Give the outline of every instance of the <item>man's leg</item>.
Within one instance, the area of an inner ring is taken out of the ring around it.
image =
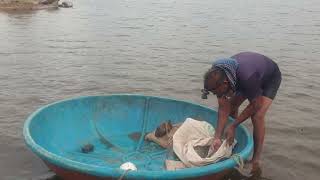
[[[252,163],[258,165],[259,165],[259,162],[262,150],[264,140],[265,132],[265,116],[267,111],[272,103],[272,99],[269,98],[264,96],[258,96],[254,103],[256,109],[256,113],[251,117],[253,125],[253,129],[254,147],[254,151],[252,159]]]

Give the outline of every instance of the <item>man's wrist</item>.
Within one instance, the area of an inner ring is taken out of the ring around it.
[[[237,129],[238,124],[235,122],[234,121],[231,125],[231,127],[235,129],[236,127]]]
[[[215,134],[214,137],[214,139],[221,139],[221,135],[217,134]]]

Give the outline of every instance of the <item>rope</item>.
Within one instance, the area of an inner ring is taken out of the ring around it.
[[[234,154],[230,157],[238,164],[239,167],[243,167],[244,165],[244,164],[243,160],[239,154]]]
[[[241,174],[241,175],[247,177],[244,179],[246,179],[252,176],[251,172],[246,172],[246,171],[244,167],[245,164],[243,160],[239,154],[233,154],[231,157],[238,165],[239,166],[234,168]],[[259,180],[272,180],[270,179],[265,177],[259,176]]]
[[[237,163],[238,167],[235,167],[236,170],[238,170],[238,172],[242,175],[246,177],[250,177],[253,175],[249,172],[246,172],[246,171],[244,167],[245,164],[243,160],[239,154],[234,154],[230,157]]]
[[[131,169],[126,169],[128,170],[125,170],[121,176],[120,176],[118,180],[123,180],[124,178]]]

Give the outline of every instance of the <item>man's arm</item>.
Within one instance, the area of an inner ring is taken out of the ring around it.
[[[215,139],[221,139],[222,134],[224,130],[229,114],[230,116],[231,109],[231,105],[230,101],[226,98],[224,97],[220,97],[222,98],[218,98],[218,105],[219,103],[218,112],[218,117],[217,126],[215,134]]]
[[[222,98],[218,98],[218,105],[219,103],[218,111],[218,117],[217,126],[214,137],[213,142],[211,146],[211,148],[213,151],[214,152],[218,150],[218,149],[221,145],[222,144],[221,137],[229,115],[231,110],[231,104],[229,100],[224,97],[220,97]]]
[[[231,125],[232,126],[236,127],[235,128],[240,124],[246,120],[253,115],[256,111],[256,109],[254,105],[254,102],[253,101],[249,103],[249,104],[241,113],[235,120]]]
[[[262,93],[261,85],[261,81],[257,78],[260,76],[256,73],[254,73],[254,74],[250,76],[250,78],[242,82],[243,89],[245,96],[249,99],[250,103],[249,104],[241,113],[231,125],[232,126],[236,127],[243,122],[253,115],[258,111],[260,102],[259,101],[260,98]]]
[[[236,119],[227,129],[226,131],[227,137],[227,141],[228,139],[229,144],[232,144],[234,140],[235,132],[236,127],[240,124],[246,120],[250,117],[256,116],[257,112],[260,108],[260,98],[261,96],[257,97],[259,98],[256,98],[249,103],[249,104]]]

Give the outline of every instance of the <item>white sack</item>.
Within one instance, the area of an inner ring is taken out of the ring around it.
[[[237,141],[235,141],[230,147],[224,139],[221,146],[216,152],[211,155],[208,153],[209,157],[202,158],[195,150],[194,148],[198,146],[211,146],[213,139],[215,131],[212,125],[205,121],[201,121],[195,120],[191,118],[187,118],[177,131],[173,134],[173,149],[175,153],[184,164],[188,167],[202,166],[217,162],[223,158],[229,158],[232,154],[232,150]]]

